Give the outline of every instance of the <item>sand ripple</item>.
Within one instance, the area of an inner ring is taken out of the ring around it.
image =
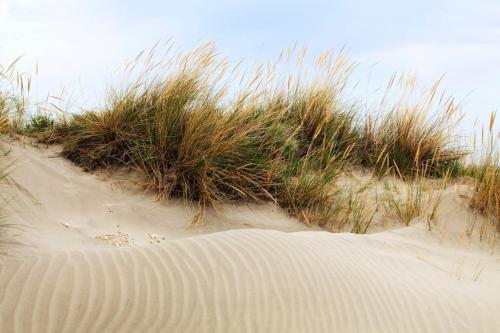
[[[242,230],[230,231],[166,242],[156,246],[60,251],[31,258],[9,258],[3,262],[0,274],[0,308],[2,332],[296,332],[498,332],[500,325],[500,290],[497,285],[480,284],[470,279],[458,279],[445,269],[440,269],[420,259],[403,243],[389,242],[382,236],[363,236],[309,232],[288,234],[275,231]]]

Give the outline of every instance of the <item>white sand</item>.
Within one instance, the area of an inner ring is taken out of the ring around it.
[[[468,210],[456,192],[447,191],[440,212],[440,224],[430,233],[422,224],[369,235],[337,234],[315,231],[288,217],[278,209],[270,206],[223,207],[217,215],[209,214],[207,224],[189,227],[189,222],[194,213],[179,202],[155,203],[149,195],[122,189],[112,183],[83,172],[49,150],[14,145],[11,155],[18,160],[5,185],[4,198],[8,198],[8,222],[22,226],[9,250],[9,255],[2,257],[0,272],[0,332],[348,332],[500,332],[500,259],[498,246],[460,238],[469,217]]]

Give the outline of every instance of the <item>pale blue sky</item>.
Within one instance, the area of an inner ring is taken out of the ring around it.
[[[395,71],[415,70],[423,81],[430,82],[445,73],[444,87],[459,99],[464,99],[465,128],[469,128],[476,117],[485,122],[492,110],[500,109],[500,1],[492,0],[465,1],[461,0],[413,1],[370,0],[336,1],[170,1],[148,0],[139,1],[97,0],[0,0],[0,63],[6,64],[20,54],[25,54],[22,65],[28,68],[37,62],[40,68],[36,94],[43,95],[49,90],[55,93],[64,86],[74,94],[79,106],[90,106],[102,97],[103,89],[118,66],[141,50],[152,46],[156,41],[170,37],[183,47],[189,48],[208,40],[215,40],[222,54],[236,61],[242,58],[252,61],[268,59],[294,43],[307,44],[313,53],[334,47],[346,46],[352,60],[359,63],[356,79],[364,81],[371,77],[370,90],[380,86]]]

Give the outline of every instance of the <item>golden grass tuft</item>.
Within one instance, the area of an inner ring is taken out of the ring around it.
[[[308,223],[322,223],[332,199],[329,192],[340,164],[348,158],[354,130],[354,119],[340,108],[338,100],[341,89],[335,90],[341,83],[330,84],[330,91],[323,86],[301,87],[298,83],[283,90],[275,86],[272,99],[256,91],[247,91],[234,102],[225,96],[225,87],[217,84],[226,69],[223,61],[218,61],[214,47],[209,43],[174,60],[160,73],[156,72],[163,65],[151,66],[152,55],[147,58],[138,80],[121,90],[113,90],[107,107],[102,110],[85,112],[75,116],[59,130],[64,146],[63,155],[88,170],[113,166],[128,166],[140,171],[146,178],[145,186],[163,198],[179,197],[198,204],[202,210],[221,202],[236,201],[273,201],[282,206],[291,214]],[[255,78],[262,81],[266,78]]]
[[[422,199],[422,183],[417,179],[412,179],[407,182],[399,185],[403,186],[402,192],[396,182],[386,183],[386,196],[387,210],[393,212],[400,223],[405,226],[409,226],[411,221],[421,215],[423,210]]]
[[[474,180],[474,192],[470,202],[471,207],[477,209],[489,219],[497,232],[500,232],[500,147],[499,142],[500,136],[493,131],[496,115],[495,111],[491,115],[489,127],[487,135],[482,135],[483,139],[481,143],[480,155],[477,163],[473,163],[469,170]],[[483,236],[488,226],[484,225],[481,231],[481,237]]]
[[[337,179],[346,165],[361,165],[371,168],[378,176],[393,175],[405,183],[407,193],[387,196],[385,203],[404,225],[423,213],[421,180],[429,177],[446,179],[466,170],[473,170],[476,181],[474,198],[470,205],[498,222],[498,152],[489,151],[476,166],[466,169],[462,158],[468,153],[456,145],[455,126],[461,118],[459,105],[440,90],[440,79],[430,87],[420,87],[413,75],[392,76],[380,104],[366,115],[360,114],[360,102],[346,100],[345,90],[349,87],[353,66],[342,53],[325,52],[313,64],[313,76],[299,67],[306,62],[307,49],[283,52],[276,62],[258,66],[252,75],[240,74],[238,65],[233,67],[225,60],[220,58],[213,44],[209,43],[187,53],[179,52],[170,42],[166,44],[167,55],[159,59],[157,46],[148,52],[144,51],[125,67],[126,78],[113,86],[103,107],[56,119],[46,113],[28,113],[31,78],[14,72],[15,62],[3,70],[3,79],[0,89],[0,114],[8,131],[20,131],[48,143],[63,144],[63,155],[87,170],[114,167],[132,168],[143,174],[145,188],[162,198],[177,197],[199,205],[201,218],[206,207],[213,207],[222,202],[253,202],[272,201],[306,223],[364,233],[372,222],[375,211],[365,203],[365,192],[340,188]],[[441,198],[441,191],[429,213],[429,221],[433,219]],[[295,58],[298,68],[289,70]]]
[[[27,110],[30,104],[29,98],[32,82],[31,76],[26,73],[16,71],[16,65],[22,57],[18,57],[7,66],[0,65],[0,114],[7,123],[2,129],[3,132],[7,131],[12,131],[20,133],[23,131],[27,113]]]
[[[414,76],[408,75],[402,75],[399,77],[393,76],[389,82],[386,92],[381,101],[377,112],[368,115],[365,122],[362,143],[362,160],[368,165],[374,168],[375,172],[380,175],[391,173],[401,176],[412,176],[425,174],[425,176],[442,176],[450,169],[456,166],[461,158],[465,155],[464,151],[453,146],[457,142],[453,130],[461,117],[459,108],[451,97],[447,97],[444,93],[439,93],[440,80],[436,81],[430,88],[418,87]]]

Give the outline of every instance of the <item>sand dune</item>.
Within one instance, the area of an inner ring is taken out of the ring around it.
[[[9,178],[8,193],[12,198],[9,208],[9,221],[25,226],[6,256],[2,257],[0,276],[0,332],[498,332],[500,325],[500,259],[497,248],[460,245],[418,225],[369,235],[337,234],[313,231],[273,208],[256,206],[224,208],[224,212],[210,217],[206,225],[188,228],[192,212],[175,203],[155,203],[149,196],[118,189],[92,175],[86,174],[49,151],[13,145],[12,154],[19,159]],[[128,246],[114,246],[97,236],[116,232],[116,224],[131,239]],[[150,244],[152,234],[166,236],[159,239]],[[460,208],[455,208],[449,218],[457,218]]]
[[[5,263],[0,276],[2,325],[7,331],[30,332],[119,332],[155,331],[174,332],[217,331],[310,332],[496,332],[500,324],[500,281],[485,283],[473,282],[473,271],[464,271],[461,280],[457,279],[444,260],[438,263],[427,262],[424,253],[435,257],[433,248],[422,245],[418,248],[404,241],[404,237],[362,236],[308,232],[288,234],[275,231],[243,230],[224,232],[172,241],[158,246],[114,249],[94,249],[63,251],[28,259],[12,259]]]
[[[5,208],[9,217],[8,222],[19,226],[23,232],[13,231],[16,235],[15,240],[24,246],[11,248],[10,253],[38,253],[60,249],[64,250],[100,246],[104,243],[95,236],[127,232],[135,245],[150,245],[151,235],[159,235],[171,239],[231,229],[254,228],[275,229],[285,231],[312,230],[300,222],[289,218],[279,209],[270,205],[248,205],[235,208],[229,205],[219,207],[219,211],[209,213],[205,223],[192,225],[193,216],[197,213],[196,209],[187,207],[178,201],[156,202],[152,195],[144,195],[142,190],[132,187],[127,183],[123,185],[119,179],[104,181],[98,176],[86,173],[62,158],[58,157],[58,149],[36,149],[27,144],[21,147],[18,141],[3,147],[14,163],[3,187],[3,196],[9,203]]]

